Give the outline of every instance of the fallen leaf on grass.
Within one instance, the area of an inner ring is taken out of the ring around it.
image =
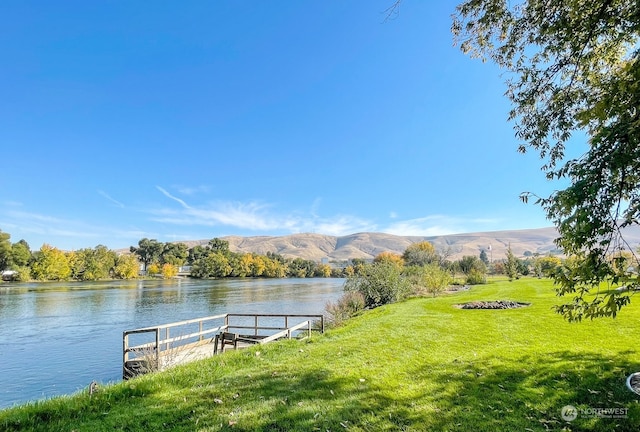
[[[215,397],[214,402],[218,404],[222,404],[224,402],[220,399],[216,398]]]

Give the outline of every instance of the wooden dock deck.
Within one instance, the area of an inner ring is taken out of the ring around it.
[[[181,364],[205,358],[222,353],[228,349],[241,349],[252,345],[268,343],[279,339],[296,337],[301,338],[310,337],[313,329],[324,333],[324,315],[272,314],[235,314],[229,313],[132,330],[123,331],[123,379],[128,379],[144,373],[163,370]]]

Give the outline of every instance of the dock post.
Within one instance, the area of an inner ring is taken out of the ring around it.
[[[123,375],[123,379],[126,379],[127,375],[127,364],[129,357],[128,349],[129,347],[128,340],[128,336],[127,331],[123,332],[123,369],[122,373]]]
[[[155,355],[156,367],[156,371],[160,371],[160,329],[156,327],[155,332]]]
[[[165,330],[165,340],[169,341],[170,331],[168,326]],[[170,342],[166,342],[165,346],[165,350],[169,350],[171,347],[171,346]]]
[[[258,334],[258,314],[254,315],[254,336],[257,336]]]

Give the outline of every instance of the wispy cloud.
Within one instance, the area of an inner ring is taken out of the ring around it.
[[[279,223],[277,219],[265,212],[266,205],[256,202],[243,203],[221,202],[198,207],[190,206],[178,198],[170,197],[180,203],[182,207],[178,209],[170,208],[165,208],[153,211],[153,221],[186,226],[215,226],[220,225],[256,231],[263,230],[277,230],[285,220]]]
[[[173,195],[161,187],[157,186],[158,190],[164,195],[180,204],[179,208],[163,208],[152,210],[152,221],[157,222],[182,226],[222,226],[234,229],[247,230],[254,232],[263,232],[267,234],[313,232],[332,235],[343,235],[357,232],[374,230],[376,226],[370,221],[353,216],[345,215],[338,215],[330,217],[320,217],[318,213],[321,198],[315,199],[308,212],[293,211],[289,213],[277,210],[275,205],[258,201],[240,202],[221,201],[200,205],[188,204],[183,200]]]
[[[98,194],[99,194],[105,198],[110,201],[118,207],[123,208],[126,206],[122,203],[113,198],[105,192],[101,190],[97,190]]]
[[[490,219],[466,218],[458,216],[434,215],[395,222],[380,230],[390,234],[406,236],[434,236],[469,232],[477,230],[483,225],[487,229],[493,229],[499,221],[494,219]]]
[[[206,185],[201,185],[193,187],[187,186],[181,186],[180,185],[173,187],[181,194],[190,196],[202,193],[208,193],[211,191],[211,187]]]
[[[190,206],[186,204],[186,202],[181,199],[176,197],[172,195],[167,191],[163,188],[159,186],[155,186],[162,194],[171,199],[177,202],[187,209],[190,209]]]
[[[341,215],[331,217],[315,218],[301,221],[298,228],[295,232],[313,232],[323,234],[338,236],[352,234],[358,232],[369,232],[374,231],[378,228],[373,222],[353,216]]]

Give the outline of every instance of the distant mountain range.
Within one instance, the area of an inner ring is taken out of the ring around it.
[[[332,261],[341,261],[357,258],[371,259],[382,252],[388,251],[400,254],[411,244],[423,241],[430,241],[439,251],[448,250],[450,254],[450,259],[458,259],[465,255],[478,256],[482,250],[486,250],[488,257],[495,260],[504,258],[509,245],[516,256],[521,257],[536,254],[545,255],[550,253],[559,254],[553,241],[559,235],[554,227],[540,229],[512,230],[437,236],[399,236],[382,233],[358,233],[339,237],[319,234],[295,234],[283,236],[257,236],[251,237],[229,236],[221,238],[229,242],[230,249],[234,252],[266,254],[268,252],[276,253],[291,258],[300,258],[318,261],[325,259]],[[625,232],[628,241],[634,249],[640,243],[640,229],[632,228]],[[208,239],[204,240],[184,242],[190,247],[195,245],[208,243]]]

